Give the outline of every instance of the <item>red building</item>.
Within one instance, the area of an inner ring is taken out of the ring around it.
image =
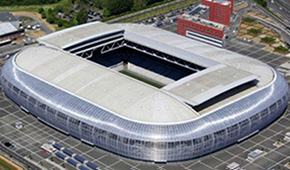
[[[215,0],[202,0],[201,4],[209,7],[210,13],[209,20],[212,21],[216,22],[229,26],[230,22],[230,18],[233,12],[233,0],[225,1],[227,0],[219,0],[221,1]]]
[[[178,18],[177,23],[177,33],[181,35],[185,36],[205,42],[211,44],[218,46],[223,46],[224,30],[224,25],[199,18],[187,14],[183,14]]]

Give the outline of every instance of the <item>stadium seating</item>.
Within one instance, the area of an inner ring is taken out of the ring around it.
[[[104,66],[109,67],[117,64],[123,62],[121,61],[127,60],[128,62],[145,69],[164,76],[174,80],[177,80],[193,73],[194,71],[182,66],[176,64],[169,61],[174,60],[174,58],[169,56],[167,58],[168,61],[165,61],[164,60],[157,57],[151,56],[141,52],[127,48],[123,48],[119,49],[103,54],[94,53],[94,57],[93,57],[89,59]]]

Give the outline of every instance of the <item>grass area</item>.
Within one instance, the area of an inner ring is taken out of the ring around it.
[[[262,37],[261,42],[263,42],[269,44],[271,44],[275,42],[276,38],[268,36],[267,36],[263,38]]]
[[[281,46],[277,47],[276,47],[274,51],[282,54],[288,54],[289,52],[289,48]]]
[[[118,71],[121,73],[128,76],[138,80],[145,83],[160,89],[161,88],[164,86],[163,84],[147,79],[141,76],[127,70],[120,70],[122,71]]]
[[[248,30],[248,33],[253,35],[256,36],[262,33],[262,30],[260,29],[252,28]]]
[[[268,8],[265,8],[265,9],[277,18],[282,21],[284,20],[276,13]]]
[[[20,6],[22,5],[16,6],[0,6],[0,11],[12,11],[10,12],[17,11],[23,11],[38,12],[38,10],[41,6],[42,7],[46,9],[49,8],[53,8],[57,6],[57,5],[61,3],[61,1],[58,3],[53,4],[37,5],[28,5]]]
[[[18,170],[16,168],[12,166],[8,163],[2,159],[0,157],[0,170]]]
[[[142,9],[135,11],[137,10],[133,10],[122,13],[117,15],[113,15],[108,17],[104,16],[104,21],[108,21],[121,17],[131,14],[132,14],[136,12],[144,10],[157,6],[164,4],[169,3],[175,0],[165,0],[160,2],[159,2],[149,5]]]
[[[169,12],[174,10],[183,8],[197,2],[200,2],[200,0],[188,0],[186,1],[180,2],[176,4],[168,6],[169,7],[160,8],[162,9],[154,9],[149,12],[148,12],[145,14],[138,15],[136,16],[123,21],[121,22],[136,22],[147,18],[154,17],[156,15]]]
[[[247,17],[243,18],[243,21],[249,23],[255,23],[256,21],[256,19],[254,18]]]

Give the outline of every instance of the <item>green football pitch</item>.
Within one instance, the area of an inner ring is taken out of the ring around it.
[[[120,70],[122,71],[118,71],[121,73],[128,76],[143,82],[150,85],[160,89],[160,88],[164,87],[164,84],[158,83],[158,82],[147,79],[133,72],[126,70]]]

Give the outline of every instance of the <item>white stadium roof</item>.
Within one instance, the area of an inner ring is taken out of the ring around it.
[[[97,22],[93,22],[93,23],[81,25],[79,26],[73,27],[45,36],[39,39],[39,42],[43,40],[47,43],[60,48],[66,48],[66,47],[84,40],[88,39],[105,34],[106,34],[118,31],[122,31],[122,29],[120,29],[111,25],[109,25],[102,23]]]
[[[118,24],[108,25],[104,23],[94,22],[64,30],[44,37],[40,38],[38,42],[57,49],[52,49],[45,47],[38,47],[26,50],[17,57],[17,64],[24,70],[52,84],[86,100],[109,110],[121,116],[138,121],[150,123],[171,123],[185,121],[198,117],[200,113],[196,112],[185,103],[195,106],[213,98],[224,92],[254,80],[258,82],[254,89],[248,90],[226,101],[241,98],[241,97],[270,83],[273,78],[273,73],[270,67],[261,62],[227,50],[222,49],[180,36],[157,28],[136,24]],[[62,49],[93,38],[118,31],[124,31],[124,38],[130,41],[165,53],[199,65],[205,67],[205,69],[176,81],[160,89],[155,88],[97,64],[81,59],[62,50]]]
[[[188,120],[196,117],[198,114],[180,101],[165,93],[156,88],[155,88],[126,76],[110,69],[67,53],[45,47],[35,47],[27,49],[17,56],[16,63],[20,68],[29,73],[34,75],[39,79],[49,83],[70,93],[80,97],[85,100],[107,109],[120,116],[139,121],[155,123],[163,123],[176,122]]]

